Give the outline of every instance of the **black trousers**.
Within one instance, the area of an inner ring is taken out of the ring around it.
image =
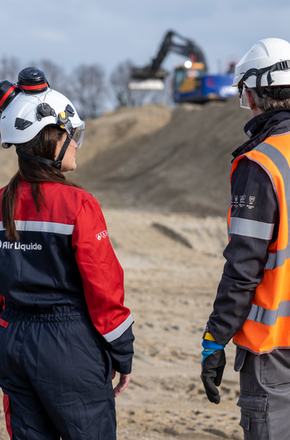
[[[108,353],[104,350],[100,336],[94,327],[86,311],[79,311],[68,306],[56,307],[49,313],[32,313],[7,306],[0,317],[0,385],[4,393],[4,403],[8,431],[13,440],[59,440],[70,440],[93,439],[116,440],[116,430],[115,404],[111,379],[111,362]]]
[[[240,424],[244,431],[244,440],[282,440],[290,438],[290,350],[286,349],[278,349],[268,354],[256,355],[250,352],[237,348],[236,367],[239,362],[239,367],[235,369],[240,371],[240,396],[237,405],[241,407],[241,420]]]

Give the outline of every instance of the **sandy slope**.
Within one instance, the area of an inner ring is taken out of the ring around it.
[[[131,386],[117,399],[119,439],[161,439],[165,438],[190,439],[202,439],[219,438],[242,439],[242,433],[239,425],[239,410],[236,404],[238,392],[238,376],[233,370],[234,347],[231,343],[227,350],[228,363],[221,389],[222,401],[220,405],[211,404],[206,399],[200,379],[201,338],[223,265],[221,251],[226,241],[226,227],[223,219],[210,217],[203,219],[194,218],[190,215],[172,214],[168,215],[153,213],[107,210],[106,215],[111,237],[117,254],[125,270],[126,290],[126,303],[131,309],[135,319],[134,330],[136,338],[136,351]],[[154,224],[164,225],[165,229],[156,228]],[[186,243],[193,244],[191,249]],[[173,239],[170,231],[175,233]],[[178,238],[185,238],[184,242]]]
[[[228,363],[221,388],[222,402],[217,406],[207,401],[200,381],[201,339],[204,327],[211,309],[223,265],[222,250],[226,242],[226,225],[224,220],[229,194],[228,178],[232,151],[245,140],[242,128],[250,114],[239,109],[238,102],[234,99],[226,104],[212,104],[200,108],[185,106],[173,110],[163,106],[151,106],[122,110],[97,120],[87,121],[86,141],[77,154],[78,170],[71,176],[81,183],[100,200],[108,223],[111,241],[125,270],[126,302],[135,317],[134,332],[136,337],[134,365],[130,387],[117,400],[119,440],[150,439],[210,440],[216,438],[243,439],[239,425],[239,410],[236,405],[238,390],[238,377],[233,371],[234,346],[230,343],[227,349]],[[0,150],[0,183],[5,184],[18,167],[14,150]],[[8,439],[3,422],[3,413],[0,412],[0,440]]]
[[[249,117],[249,111],[239,109],[238,100],[234,98],[226,103],[212,103],[199,107],[187,105],[172,109],[163,105],[151,105],[135,108],[126,108],[98,119],[86,121],[86,135],[83,147],[77,153],[78,169],[70,176],[85,186],[89,191],[94,191],[104,205],[114,208],[137,208],[141,210],[159,210],[170,212],[191,212],[197,216],[212,215],[225,215],[229,197],[229,178],[232,151],[247,139],[243,131],[243,126]],[[0,184],[4,184],[17,169],[17,159],[13,147],[8,150],[0,149]]]
[[[228,362],[221,388],[222,402],[217,406],[207,401],[200,379],[201,339],[205,323],[210,312],[216,288],[224,262],[221,253],[226,241],[226,227],[225,220],[219,217],[196,218],[189,214],[167,214],[138,211],[105,209],[104,211],[114,249],[125,271],[126,303],[130,308],[135,319],[134,332],[136,338],[134,363],[131,383],[128,389],[117,398],[118,440],[130,440],[138,438],[142,440],[153,439],[207,440],[222,438],[242,440],[242,433],[239,424],[239,410],[236,404],[238,392],[238,376],[233,370],[234,347],[231,343],[227,348],[227,358]],[[1,423],[0,440],[9,440]]]
[[[75,177],[88,188],[96,192],[106,206],[158,210],[177,212],[191,212],[197,215],[224,215],[227,208],[229,196],[229,175],[231,163],[231,152],[247,139],[243,131],[243,126],[250,114],[245,110],[241,110],[235,98],[226,103],[212,103],[201,107],[187,106],[179,107],[173,110],[163,106],[148,106],[123,110],[95,121],[87,121],[88,133],[94,132],[94,136],[90,136],[86,145],[78,152],[79,164]]]

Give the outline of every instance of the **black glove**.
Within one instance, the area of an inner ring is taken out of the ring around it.
[[[220,397],[218,389],[215,387],[220,385],[222,379],[223,373],[226,363],[225,351],[222,348],[221,350],[217,350],[207,357],[202,364],[202,369],[201,378],[209,401],[219,405],[220,402]]]

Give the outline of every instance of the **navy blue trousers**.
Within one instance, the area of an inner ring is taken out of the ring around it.
[[[4,397],[8,432],[13,440],[60,440],[79,440],[83,439],[116,440],[116,431],[115,401],[112,388],[110,356],[102,346],[101,337],[94,327],[86,311],[78,311],[67,306],[54,307],[51,313],[32,313],[7,306],[0,317],[0,385],[6,397]]]

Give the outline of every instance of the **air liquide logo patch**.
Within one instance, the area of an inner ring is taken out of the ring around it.
[[[2,242],[0,239],[0,249],[7,250],[11,250],[32,251],[37,251],[42,250],[42,245],[37,243],[23,244],[19,242],[12,242],[6,241]]]
[[[96,238],[100,241],[101,239],[109,237],[108,236],[108,232],[109,231],[105,230],[101,232],[97,234],[96,233]]]

